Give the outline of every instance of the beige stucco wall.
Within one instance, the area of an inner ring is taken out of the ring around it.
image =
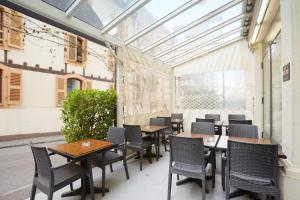
[[[56,132],[60,131],[62,124],[60,117],[60,108],[56,106],[56,75],[54,74],[22,70],[22,77],[21,104],[17,106],[10,106],[7,108],[0,108],[0,136],[7,135],[37,133]],[[12,60],[13,64],[23,65],[24,61],[29,66],[34,66],[38,64],[40,68],[49,69],[50,65],[53,70],[61,71],[61,69],[65,70],[64,51],[64,46],[55,44],[49,41],[26,35],[25,37],[24,50],[10,49],[7,54],[9,60]],[[104,57],[103,61],[96,58],[94,56],[88,55],[87,60],[87,66],[84,75],[105,78],[110,79],[113,77],[113,73],[109,71],[106,65],[106,57],[108,53],[108,49],[93,42],[88,41],[88,47]],[[92,88],[97,89],[105,90],[115,83],[92,80]],[[75,72],[75,74],[83,75],[83,67],[79,65],[68,64],[67,71],[69,73]],[[49,25],[47,27],[61,32],[59,36],[64,37],[62,30],[56,28]],[[4,63],[4,50],[0,50],[0,61]],[[42,26],[45,24],[31,18],[25,17]],[[27,22],[26,27],[30,27],[31,23]]]

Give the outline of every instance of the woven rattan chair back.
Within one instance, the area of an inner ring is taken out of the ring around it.
[[[191,127],[191,132],[194,133],[205,134],[209,134],[214,135],[215,133],[214,123],[204,122],[192,122]]]
[[[204,156],[204,150],[203,139],[201,138],[188,138],[184,137],[170,136],[170,159],[171,163],[175,162],[176,163],[181,163],[191,165],[195,165],[200,166],[205,165]]]
[[[249,143],[244,143],[232,141],[228,141],[228,160],[229,174],[234,173],[256,177],[267,178],[272,180],[277,180],[277,173],[278,169],[277,165],[278,145],[253,144]]]
[[[228,131],[228,136],[237,137],[255,138],[258,138],[258,130],[257,126],[253,125],[239,124],[229,124]]]
[[[206,119],[200,118],[196,118],[196,122],[202,122],[215,123],[215,119],[211,119],[205,118]]]
[[[165,126],[165,119],[163,118],[150,118],[150,120],[149,125],[154,126]]]
[[[229,124],[245,124],[252,125],[252,120],[229,120]]]
[[[125,139],[125,129],[120,127],[110,127],[107,134],[107,141],[111,142],[115,144],[123,144]]]
[[[143,142],[141,130],[139,125],[128,125],[124,124],[123,126],[125,129],[125,140],[130,143],[139,143],[141,144]]]
[[[165,120],[165,126],[168,126],[168,129],[172,129],[171,117],[156,117],[159,118],[164,118]]]
[[[228,117],[228,121],[231,120],[245,120],[246,118],[244,114],[229,114]]]
[[[39,176],[43,177],[50,180],[51,176],[51,169],[52,165],[47,151],[45,147],[37,147],[30,145],[33,154],[36,170]]]
[[[181,113],[172,113],[171,116],[172,119],[183,119],[183,114]]]
[[[205,114],[205,118],[208,119],[214,119],[216,121],[220,121],[220,115],[218,114]]]

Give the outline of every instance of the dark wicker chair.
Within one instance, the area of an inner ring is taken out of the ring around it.
[[[219,121],[221,121],[220,115],[218,114],[205,114],[205,119],[214,119],[214,122]],[[215,134],[218,135],[222,135],[222,126],[218,125],[219,126],[215,125]]]
[[[196,133],[209,134],[214,135],[215,133],[214,123],[204,122],[192,122],[191,127],[191,131],[192,133]]]
[[[37,188],[48,196],[48,200],[52,200],[54,192],[70,184],[79,179],[84,179],[87,175],[89,178],[89,183],[91,190],[91,196],[93,200],[94,200],[94,190],[92,172],[89,166],[90,170],[85,169],[81,167],[81,166],[71,162],[67,164],[57,167],[52,167],[51,161],[48,153],[45,147],[37,147],[30,145],[33,154],[35,165],[35,170],[30,200],[34,200]],[[85,188],[85,180],[82,181],[83,186],[81,187]],[[83,189],[83,196],[85,191]]]
[[[196,118],[196,122],[202,122],[215,123],[215,119],[205,118],[206,119],[200,118]]]
[[[252,120],[229,120],[229,124],[245,124],[252,125]]]
[[[167,199],[170,200],[171,196],[172,176],[173,172],[175,174],[202,180],[202,189],[203,187],[202,195],[202,199],[205,200],[205,187],[206,189],[205,179],[206,175],[205,166],[204,147],[202,138],[189,138],[173,136],[170,136],[170,158],[169,167],[168,190],[168,194]]]
[[[229,114],[228,117],[228,121],[233,120],[246,120],[246,118],[244,114]]]
[[[174,132],[172,128],[171,117],[156,117],[159,118],[163,118],[165,120],[165,124],[164,125],[168,127],[169,128],[167,128],[162,131],[162,137],[165,149],[165,151],[169,151],[167,149],[167,136],[175,134],[174,133]]]
[[[220,121],[220,115],[218,114],[205,114],[205,119],[214,119],[216,121]]]
[[[106,154],[96,154],[92,156],[91,161],[94,165],[102,169],[102,188],[105,188],[105,180],[106,170],[105,172],[106,165],[110,165],[111,169],[111,171],[113,171],[112,166],[112,164],[116,162],[123,161],[124,168],[125,170],[126,178],[129,179],[129,175],[128,170],[126,159],[125,138],[125,130],[124,128],[116,127],[110,127],[107,136],[107,141],[109,141],[115,144],[118,144],[118,147],[112,151],[108,151],[104,153]],[[102,194],[103,197],[105,195],[105,191],[103,189]],[[104,159],[103,157],[102,155],[104,155]]]
[[[125,132],[125,148],[126,150],[129,149],[138,153],[140,157],[140,171],[142,171],[143,155],[144,150],[146,149],[147,151],[147,153],[150,163],[152,163],[151,158],[151,146],[156,144],[155,139],[150,137],[142,137],[142,135],[141,130],[139,125],[128,125],[124,124]],[[156,152],[158,155],[157,148],[155,148]]]
[[[234,137],[239,137],[254,138],[258,138],[258,131],[257,126],[253,125],[237,124],[230,124],[228,128],[228,135]],[[221,163],[221,167],[222,171],[221,170],[222,176],[222,187],[225,192],[225,175],[226,159],[226,153],[222,153]]]
[[[192,133],[203,134],[207,134],[214,135],[215,133],[214,123],[204,122],[192,122],[191,127],[191,131]],[[214,189],[215,183],[215,176],[216,162],[215,151],[208,148],[204,147],[205,156],[206,160],[206,163],[211,163],[212,167],[212,186]]]
[[[171,115],[171,119],[183,119],[183,113],[172,113]],[[183,124],[179,127],[182,131],[184,131]],[[174,129],[178,131],[179,133],[179,130],[177,130],[177,127],[178,126],[173,126],[173,130]]]
[[[278,149],[278,145],[269,145],[255,144],[236,142],[232,141],[228,141],[228,162],[226,176],[226,200],[229,200],[230,187],[232,187],[244,190],[251,192],[269,195],[275,197],[275,200],[280,200],[280,191],[278,177],[278,168],[277,163]]]

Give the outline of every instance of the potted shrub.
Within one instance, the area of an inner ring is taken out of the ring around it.
[[[90,90],[74,90],[67,95],[63,102],[62,107],[62,112],[61,114],[63,122],[62,132],[64,135],[67,142],[71,142],[90,138],[97,139],[101,139],[105,138],[109,127],[113,124],[116,119],[116,94],[114,90],[107,90],[105,91],[92,89]]]

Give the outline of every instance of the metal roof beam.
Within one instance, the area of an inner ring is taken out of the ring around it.
[[[154,56],[155,59],[159,58],[177,49],[189,44],[202,38],[208,35],[225,27],[248,16],[247,14],[241,14],[222,23],[208,30],[194,36],[172,47],[161,52]]]
[[[161,18],[152,24],[142,30],[138,32],[128,39],[125,42],[126,45],[130,44],[138,39],[156,28],[161,25],[175,17],[181,13],[185,11],[198,3],[204,0],[190,0],[190,1],[181,6],[165,16]]]
[[[87,0],[75,0],[75,2],[73,2],[73,4],[67,9],[65,13],[66,15],[66,17],[72,17],[80,7],[83,3],[87,2]]]
[[[186,63],[190,61],[200,57],[204,55],[217,50],[233,43],[246,38],[247,37],[240,37],[242,36],[238,37],[227,42],[219,45],[208,50],[200,53],[184,60],[174,64],[175,65],[171,65],[172,68]]]
[[[216,37],[210,40],[203,43],[201,43],[192,48],[185,51],[180,54],[168,59],[163,61],[165,63],[167,63],[180,57],[182,57],[189,54],[194,52],[200,49],[201,48],[208,46],[225,38],[244,29],[244,27],[240,27],[225,33],[220,36],[216,36]]]
[[[206,21],[207,21],[212,18],[233,7],[238,4],[244,1],[245,0],[234,0],[230,2],[229,3],[222,6],[213,11],[198,19],[185,26],[174,32],[169,34],[157,41],[153,43],[147,47],[142,50],[142,52],[146,52],[163,43],[175,37],[180,34],[185,32]]]
[[[109,23],[105,26],[102,28],[101,33],[103,34],[108,32],[120,23],[125,19],[129,17],[130,15],[138,10],[152,0],[140,0],[136,2],[130,7],[122,13],[119,15]]]

